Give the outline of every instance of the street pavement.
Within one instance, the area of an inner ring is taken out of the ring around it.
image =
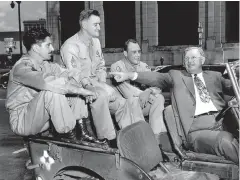
[[[21,137],[14,134],[11,130],[9,124],[9,116],[7,112],[6,111],[5,106],[6,90],[0,88],[0,180],[32,180],[33,175],[32,171],[30,171],[25,168],[25,164],[29,157],[26,151],[15,154],[11,153],[22,148],[24,148],[23,142]]]

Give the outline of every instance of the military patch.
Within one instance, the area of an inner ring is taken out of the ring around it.
[[[77,66],[76,62],[74,58],[72,58],[71,63],[72,67],[74,68],[78,67]]]
[[[117,65],[116,70],[119,72],[121,72],[121,68],[118,66]]]
[[[96,57],[101,57],[101,56],[98,50],[96,52]]]

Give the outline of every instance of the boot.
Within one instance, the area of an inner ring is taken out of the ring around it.
[[[115,139],[111,139],[113,140],[107,140],[108,146],[111,148],[118,148],[117,145],[117,140]]]
[[[65,139],[74,141],[78,141],[77,140],[75,129],[72,130],[66,133],[59,133],[58,132],[57,137],[61,139]]]
[[[78,136],[80,140],[89,142],[102,144],[106,143],[106,140],[105,139],[101,140],[98,139],[91,135],[90,134],[87,129],[86,120],[86,119],[83,120],[82,118],[81,120],[77,120],[77,131],[79,134]]]

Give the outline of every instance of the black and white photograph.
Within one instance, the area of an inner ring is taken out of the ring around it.
[[[239,1],[0,1],[0,180],[239,180],[239,108],[240,100],[239,77]]]

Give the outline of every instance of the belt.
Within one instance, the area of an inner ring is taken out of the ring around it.
[[[193,117],[195,118],[206,115],[212,115],[218,113],[218,111],[210,111],[202,114],[196,115]]]

